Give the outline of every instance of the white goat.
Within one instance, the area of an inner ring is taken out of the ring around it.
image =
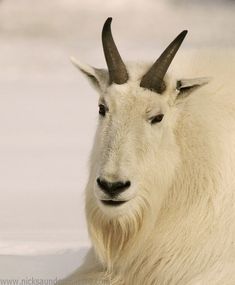
[[[102,33],[103,44],[108,70],[99,70],[75,61],[75,65],[88,77],[100,93],[99,106],[100,117],[91,158],[89,181],[86,190],[86,212],[89,231],[93,246],[82,267],[61,283],[66,284],[169,285],[235,285],[235,82],[235,56],[230,50],[222,53],[215,51],[200,51],[196,57],[191,53],[177,58],[171,66],[171,70],[166,73],[187,32],[183,31],[168,47],[153,65],[145,64],[124,64],[115,45],[111,33],[111,18],[107,18]]]

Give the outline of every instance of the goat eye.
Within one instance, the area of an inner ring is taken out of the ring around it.
[[[106,105],[100,104],[99,107],[99,114],[104,117],[106,113],[107,109],[105,106]]]
[[[164,114],[160,114],[155,116],[151,118],[150,117],[150,122],[151,124],[155,124],[161,122],[164,116]]]

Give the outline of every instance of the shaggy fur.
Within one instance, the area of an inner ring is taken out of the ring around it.
[[[83,266],[66,279],[63,284],[96,285],[100,284],[125,285],[231,285],[235,285],[235,150],[235,84],[233,76],[235,72],[235,55],[230,51],[211,51],[194,52],[179,52],[165,78],[168,89],[161,95],[139,87],[141,78],[148,68],[150,64],[126,64],[130,78],[126,84],[108,86],[107,71],[97,70],[78,62],[74,63],[91,79],[100,94],[99,102],[106,104],[110,110],[104,118],[100,118],[90,162],[90,175],[86,190],[86,211],[88,227],[93,246]],[[103,176],[112,181],[118,178],[131,180],[131,187],[122,194],[121,198],[129,201],[119,207],[105,206],[100,201],[104,194],[96,185],[97,176]],[[148,118],[162,112],[165,116],[160,123],[151,125]],[[177,80],[181,80],[192,86],[185,91],[176,90]],[[201,78],[194,80],[186,79]]]

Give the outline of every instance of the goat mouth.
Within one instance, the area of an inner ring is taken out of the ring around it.
[[[101,200],[101,201],[104,205],[113,206],[118,206],[123,204],[127,202],[128,201],[121,201],[107,200]]]

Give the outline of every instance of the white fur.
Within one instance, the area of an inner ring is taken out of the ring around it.
[[[86,211],[88,227],[93,246],[83,267],[66,279],[63,284],[158,285],[235,285],[235,139],[235,56],[232,51],[211,51],[180,52],[174,60],[166,77],[167,90],[161,95],[139,87],[140,79],[150,66],[149,64],[127,64],[130,80],[125,84],[108,86],[107,73],[76,63],[83,72],[95,76],[100,95],[100,102],[108,104],[109,111],[104,118],[100,118],[90,162],[90,174],[86,190]],[[96,179],[100,175],[112,181],[119,179],[132,181],[131,187],[122,194],[121,199],[130,200],[119,207],[104,206],[100,201],[105,196],[96,184]],[[189,84],[187,78],[204,78],[211,77],[210,83],[205,84],[205,80],[200,81],[202,86],[182,94],[176,90],[176,82],[183,78],[185,85]],[[165,116],[159,124],[151,125],[148,118],[162,112]]]

